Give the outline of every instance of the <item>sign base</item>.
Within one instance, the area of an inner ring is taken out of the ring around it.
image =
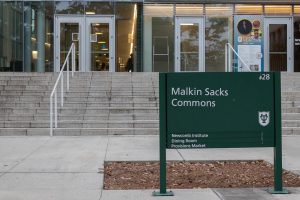
[[[266,190],[268,193],[273,194],[288,194],[291,193],[287,190],[283,188],[282,191],[275,191],[274,188],[270,188]]]
[[[161,193],[159,190],[158,192],[154,191],[152,194],[152,196],[174,196],[174,194],[172,191],[168,191],[165,193]]]

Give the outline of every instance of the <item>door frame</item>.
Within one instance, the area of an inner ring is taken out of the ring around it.
[[[272,24],[286,24],[287,26],[287,72],[294,72],[294,66],[293,62],[294,58],[293,53],[293,27],[292,23],[293,23],[292,17],[281,17],[275,16],[273,17],[265,17],[264,20],[264,67],[264,71],[270,71],[269,48],[269,43],[269,25]]]
[[[110,56],[109,61],[109,72],[115,72],[115,49],[116,51],[115,44],[115,17],[110,15],[93,15],[89,16],[83,15],[71,15],[59,14],[54,16],[54,57],[55,55],[54,62],[54,71],[59,73],[60,69],[60,23],[78,23],[79,27],[79,57],[79,64],[78,68],[80,72],[86,72],[91,71],[91,67],[90,52],[91,51],[89,39],[90,27],[90,23],[109,23],[109,38],[110,42],[109,47],[109,52]]]
[[[204,17],[184,16],[175,16],[175,64],[175,72],[181,72],[180,67],[180,52],[181,54],[180,45],[180,24],[183,23],[198,23],[199,25],[199,62],[198,71],[203,72],[205,71],[205,22]]]
[[[113,16],[94,15],[90,16],[86,16],[85,19],[85,28],[86,32],[85,43],[86,50],[85,53],[86,63],[85,61],[87,71],[91,71],[91,61],[90,57],[91,51],[91,45],[90,38],[89,36],[91,32],[91,28],[90,24],[93,23],[105,23],[109,24],[109,72],[115,72],[115,24],[115,20],[114,16]]]
[[[84,45],[85,31],[83,31],[84,19],[82,16],[59,15],[55,15],[54,20],[55,18],[54,35],[54,53],[55,57],[54,62],[54,71],[59,73],[60,69],[60,24],[63,23],[78,23],[79,29],[79,34],[78,32],[79,37],[79,41],[78,42],[79,48],[78,53],[79,51],[79,58],[78,56],[79,62],[78,61],[79,66],[78,67],[79,71],[85,71],[85,64],[84,66],[85,55],[81,52],[84,52]]]

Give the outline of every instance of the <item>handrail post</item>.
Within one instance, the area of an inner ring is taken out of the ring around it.
[[[58,112],[57,105],[58,97],[57,92],[58,94],[58,87],[60,81],[61,85],[61,104],[62,108],[64,104],[64,71],[67,64],[67,71],[66,69],[67,77],[66,83],[67,85],[67,91],[69,91],[70,83],[70,74],[69,76],[70,70],[70,56],[72,56],[72,77],[73,77],[75,69],[76,69],[75,65],[76,65],[75,59],[76,53],[75,45],[73,42],[69,50],[63,65],[61,68],[60,72],[55,83],[52,91],[50,97],[50,136],[53,136],[53,113],[54,115],[54,129],[58,128],[57,127],[58,121]],[[54,96],[54,114],[53,111],[53,94]]]
[[[67,62],[67,91],[69,91],[69,59]]]
[[[51,95],[50,98],[50,136],[53,136],[53,101],[52,103],[53,99]]]
[[[233,68],[232,57],[231,52],[229,48],[229,43],[228,45],[228,52],[229,66],[228,65],[229,69],[229,72],[233,72]]]
[[[75,56],[76,58],[76,47],[74,43],[73,44],[72,59],[72,78],[74,76],[74,72],[76,68],[75,64],[76,65],[75,59],[76,61]]]
[[[57,128],[57,92],[55,89],[54,98],[54,127]]]
[[[63,76],[64,72],[62,72],[61,81],[61,106],[63,106],[64,102],[63,90],[64,84],[63,85],[64,79],[64,74]]]
[[[54,98],[55,104],[54,102],[55,106],[54,110],[55,112],[55,128],[57,128],[57,90],[55,90],[55,94]]]
[[[225,71],[228,72],[229,72],[228,69],[228,54],[227,50],[228,46],[227,48],[227,42],[225,45]]]

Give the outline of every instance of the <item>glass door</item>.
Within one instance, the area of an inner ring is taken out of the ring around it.
[[[83,41],[84,34],[82,30],[83,24],[83,19],[84,18],[80,17],[57,16],[56,15],[55,38],[55,70],[56,72],[60,71],[61,68],[65,60],[72,43],[74,43],[76,48],[76,57],[75,61],[76,65],[76,71],[84,71],[83,64],[84,58],[82,54],[81,54],[83,46],[84,45],[82,41]]]
[[[57,15],[55,18],[55,71],[58,72],[62,66],[68,52],[72,43],[75,43],[76,51],[76,71],[106,71],[115,72],[115,38],[114,16],[73,16]]]
[[[92,71],[106,71],[115,72],[115,58],[114,45],[115,41],[114,36],[114,17],[102,17],[90,16],[86,18],[86,26],[85,30],[87,31],[86,40],[86,60],[87,70]]]
[[[292,29],[291,22],[292,22],[291,18],[265,18],[265,71],[285,71],[292,72],[294,71],[293,67],[292,50]]]
[[[175,72],[188,71],[204,71],[204,61],[205,63],[204,56],[204,22],[203,18],[197,17],[176,17],[175,34]]]

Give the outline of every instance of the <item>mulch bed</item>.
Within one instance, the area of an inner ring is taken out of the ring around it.
[[[273,187],[273,165],[267,162],[260,160],[255,161],[210,161],[180,162],[182,161],[167,162],[167,188],[178,189],[205,188],[234,188],[257,187]],[[159,162],[106,162],[104,170],[104,189],[112,190],[131,189],[155,189],[159,188]],[[283,182],[285,187],[300,187],[300,176],[284,170],[283,177]]]

